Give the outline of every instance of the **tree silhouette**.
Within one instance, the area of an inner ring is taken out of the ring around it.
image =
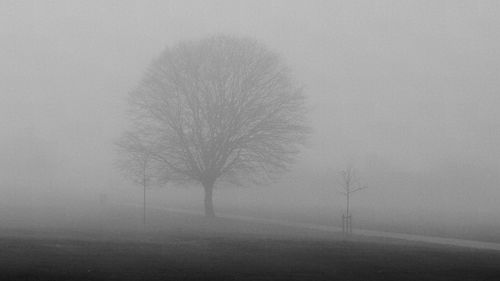
[[[216,36],[196,41],[184,42],[166,50],[150,66],[138,87],[130,93],[131,132],[136,136],[140,144],[159,165],[156,175],[164,180],[181,183],[199,182],[205,191],[205,215],[214,217],[213,192],[216,183],[226,181],[240,184],[273,180],[279,172],[285,171],[303,145],[309,130],[307,125],[305,99],[302,89],[292,80],[290,70],[279,55],[250,39],[221,36]]]
[[[128,178],[137,184],[143,186],[143,224],[146,224],[146,188],[150,185],[154,178],[153,167],[154,169],[154,161],[153,156],[149,149],[143,145],[137,135],[130,133],[125,133],[119,141],[116,142],[120,157],[117,162],[118,167],[125,175]]]
[[[368,188],[365,186],[361,186],[358,181],[359,181],[355,169],[351,167],[348,167],[340,172],[340,184],[343,189],[339,192],[345,196],[346,196],[346,211],[344,216],[343,214],[343,227],[344,231],[351,232],[352,228],[351,224],[350,203],[350,196],[355,192]]]

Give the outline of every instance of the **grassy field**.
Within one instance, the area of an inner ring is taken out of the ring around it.
[[[93,221],[89,218],[82,218],[75,223],[80,228],[69,228],[55,224],[43,229],[33,228],[18,228],[4,229],[0,244],[0,280],[399,280],[500,280],[500,252],[475,250],[371,238],[353,237],[346,239],[339,235],[318,231],[224,219],[206,220],[202,217],[176,214],[150,213],[148,226],[144,229],[134,212],[116,211],[113,217],[109,212],[98,221]]]
[[[426,215],[409,213],[405,214],[398,213],[394,214],[383,213],[368,209],[361,209],[359,208],[355,210],[353,217],[354,221],[354,228],[381,231],[411,234],[473,240],[488,242],[500,243],[500,225],[498,221],[498,216],[486,216],[480,220],[476,220],[464,218],[460,219],[445,219],[438,216],[434,217],[432,213]],[[264,207],[253,208],[233,207],[224,207],[219,207],[220,213],[250,216],[260,218],[268,218],[296,222],[311,223],[322,225],[341,227],[342,223],[341,218],[341,212],[334,212],[320,208],[278,210]]]

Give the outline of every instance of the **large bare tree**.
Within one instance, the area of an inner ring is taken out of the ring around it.
[[[205,193],[205,215],[214,217],[213,194],[215,183],[226,181],[240,183],[267,181],[288,167],[304,142],[309,130],[305,119],[306,111],[305,98],[302,90],[291,77],[291,72],[280,56],[254,40],[227,36],[215,36],[197,41],[184,42],[165,50],[150,66],[139,85],[129,96],[132,124],[128,134],[133,134],[144,149],[159,164],[158,176],[165,180],[183,183],[192,181],[200,183]]]

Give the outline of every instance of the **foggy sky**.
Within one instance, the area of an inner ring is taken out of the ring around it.
[[[255,38],[282,55],[292,68],[296,79],[303,84],[308,97],[314,134],[293,171],[273,187],[220,191],[219,200],[254,200],[265,192],[278,205],[341,204],[342,200],[335,192],[335,173],[348,165],[358,168],[362,183],[371,187],[356,196],[357,204],[375,208],[407,208],[411,210],[433,209],[439,212],[500,213],[499,169],[500,165],[500,94],[500,3],[496,1],[0,1],[0,193],[3,201],[29,200],[49,203],[62,198],[91,197],[101,192],[133,194],[134,190],[113,167],[113,143],[126,126],[126,96],[137,84],[149,63],[166,47],[183,40],[194,40],[221,33]],[[176,190],[171,193],[186,197],[192,191]]]

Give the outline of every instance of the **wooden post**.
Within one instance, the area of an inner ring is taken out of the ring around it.
[[[345,234],[345,216],[346,215],[342,214],[342,233]]]
[[[352,234],[352,215],[350,215],[342,214],[342,231],[344,235],[351,234]]]

